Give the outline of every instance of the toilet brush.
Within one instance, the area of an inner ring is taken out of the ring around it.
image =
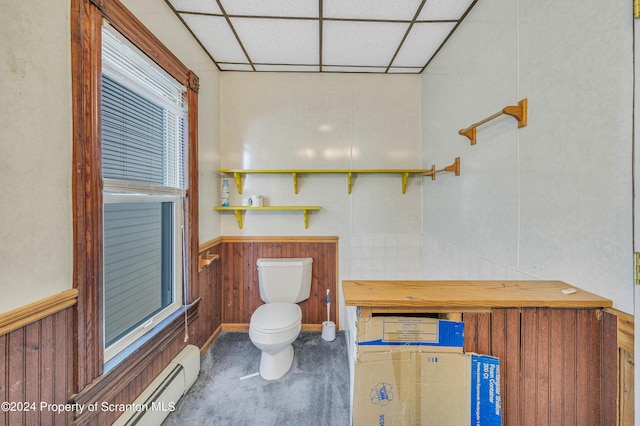
[[[331,341],[335,340],[335,324],[330,319],[330,291],[331,290],[327,289],[326,297],[327,315],[327,321],[323,322],[322,334],[322,338],[327,341]]]
[[[330,320],[330,291],[331,290],[327,289],[326,296],[327,315],[327,322],[331,321]]]

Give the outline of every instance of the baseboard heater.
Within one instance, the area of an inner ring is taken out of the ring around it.
[[[197,378],[200,370],[200,351],[195,345],[188,345],[177,355],[161,373],[142,393],[130,406],[130,410],[125,411],[116,421],[113,425],[122,426],[155,426],[160,425],[169,414],[175,410],[177,402],[193,384]]]

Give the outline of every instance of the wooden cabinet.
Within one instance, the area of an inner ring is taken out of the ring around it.
[[[618,392],[618,371],[617,317],[603,309],[611,306],[611,301],[579,289],[573,294],[562,294],[570,285],[559,281],[342,281],[346,305],[358,307],[358,318],[375,315],[404,315],[432,313],[440,317],[464,321],[465,351],[493,355],[500,359],[504,425],[607,425],[616,424]]]

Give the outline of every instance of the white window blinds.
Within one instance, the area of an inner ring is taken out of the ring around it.
[[[103,111],[116,111],[108,114],[103,113],[103,175],[105,188],[111,190],[145,188],[144,192],[182,194],[187,187],[186,134],[187,127],[185,98],[186,88],[158,67],[109,27],[105,26],[103,33],[103,60],[102,95]]]
[[[104,271],[104,329],[105,361],[112,358],[182,306],[183,202],[187,187],[187,105],[185,101],[186,89],[106,24],[103,29],[101,102],[102,144]]]

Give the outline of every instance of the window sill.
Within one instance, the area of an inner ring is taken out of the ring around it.
[[[185,312],[185,307],[183,306],[159,323],[150,331],[146,333],[135,341],[104,364],[103,374],[106,374],[118,365],[123,362],[138,350],[150,341],[162,334],[169,325],[178,318],[184,318]],[[186,306],[187,311],[194,304]]]

